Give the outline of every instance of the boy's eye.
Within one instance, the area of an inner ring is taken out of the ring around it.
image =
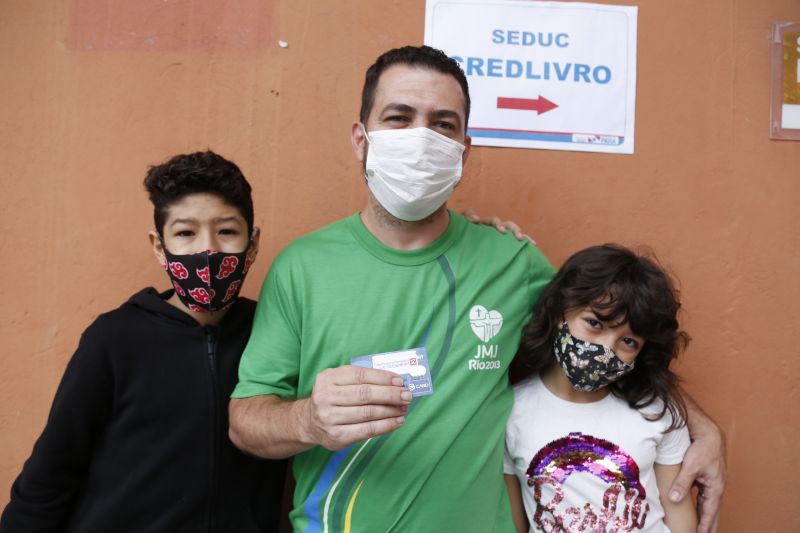
[[[180,237],[190,237],[194,235],[194,232],[190,230],[183,230],[176,232],[175,236]]]
[[[222,235],[238,235],[239,233],[237,230],[233,229],[222,229],[218,232]]]
[[[456,128],[455,125],[449,122],[443,121],[441,121],[436,124],[437,128],[449,131],[455,131]]]

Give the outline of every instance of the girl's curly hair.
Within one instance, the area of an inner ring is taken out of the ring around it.
[[[680,308],[679,295],[670,277],[655,261],[619,245],[608,244],[585,249],[571,256],[544,290],[533,311],[533,317],[524,329],[521,344],[512,367],[512,382],[517,381],[542,370],[554,360],[553,339],[567,311],[590,306],[601,321],[627,322],[635,333],[646,340],[639,353],[633,371],[607,386],[612,394],[625,400],[632,409],[644,408],[661,399],[664,409],[647,420],[659,420],[669,411],[672,419],[670,430],[683,426],[686,419],[686,407],[678,389],[679,377],[668,368],[671,362],[689,342],[689,336],[679,329],[677,315]]]

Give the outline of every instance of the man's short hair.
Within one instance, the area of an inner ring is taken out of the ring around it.
[[[393,49],[381,55],[367,71],[363,88],[360,115],[361,122],[365,125],[374,103],[375,91],[382,73],[390,66],[398,64],[431,69],[444,74],[448,74],[454,77],[461,87],[464,96],[465,126],[466,130],[470,112],[470,100],[468,84],[465,74],[456,61],[450,58],[443,51],[424,45],[419,47],[409,46]]]
[[[229,205],[238,209],[248,226],[248,232],[252,231],[254,222],[253,205],[251,194],[251,187],[237,165],[221,156],[209,150],[204,152],[176,155],[164,163],[150,167],[144,181],[145,188],[154,207],[154,223],[159,234],[163,236],[163,229],[170,206],[191,194],[204,193],[215,195]]]

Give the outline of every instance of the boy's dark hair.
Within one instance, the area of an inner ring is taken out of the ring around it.
[[[367,70],[363,87],[360,114],[360,121],[365,125],[374,103],[375,91],[381,74],[392,65],[398,64],[431,69],[441,73],[451,75],[458,81],[463,93],[465,104],[465,119],[464,130],[466,131],[471,107],[468,84],[465,74],[456,61],[450,58],[443,51],[424,45],[419,47],[413,46],[407,46],[390,50],[381,55]]]
[[[169,207],[186,196],[195,193],[209,193],[217,196],[226,203],[238,209],[248,225],[248,231],[252,232],[254,221],[251,187],[237,165],[221,156],[209,150],[204,152],[176,155],[164,163],[150,167],[144,181],[144,185],[154,206],[154,223],[159,234],[163,236],[163,228],[166,221]]]
[[[521,344],[513,365],[512,380],[517,381],[542,370],[554,360],[553,339],[567,312],[590,305],[600,321],[628,322],[633,332],[646,340],[637,357],[633,371],[607,386],[611,393],[627,402],[632,409],[639,409],[648,406],[658,399],[663,402],[663,411],[647,420],[659,420],[668,410],[672,418],[671,430],[682,426],[686,419],[686,408],[678,389],[679,377],[669,369],[670,363],[689,342],[689,336],[678,328],[677,314],[680,308],[678,293],[670,278],[656,262],[618,245],[606,244],[585,249],[571,256],[544,290],[533,311],[533,318],[524,329]]]

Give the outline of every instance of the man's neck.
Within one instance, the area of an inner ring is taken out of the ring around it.
[[[361,219],[365,226],[380,242],[389,247],[399,250],[412,250],[422,248],[431,244],[444,234],[451,220],[445,204],[431,215],[419,221],[404,221],[396,218],[386,211],[370,193],[366,208],[361,213]]]

